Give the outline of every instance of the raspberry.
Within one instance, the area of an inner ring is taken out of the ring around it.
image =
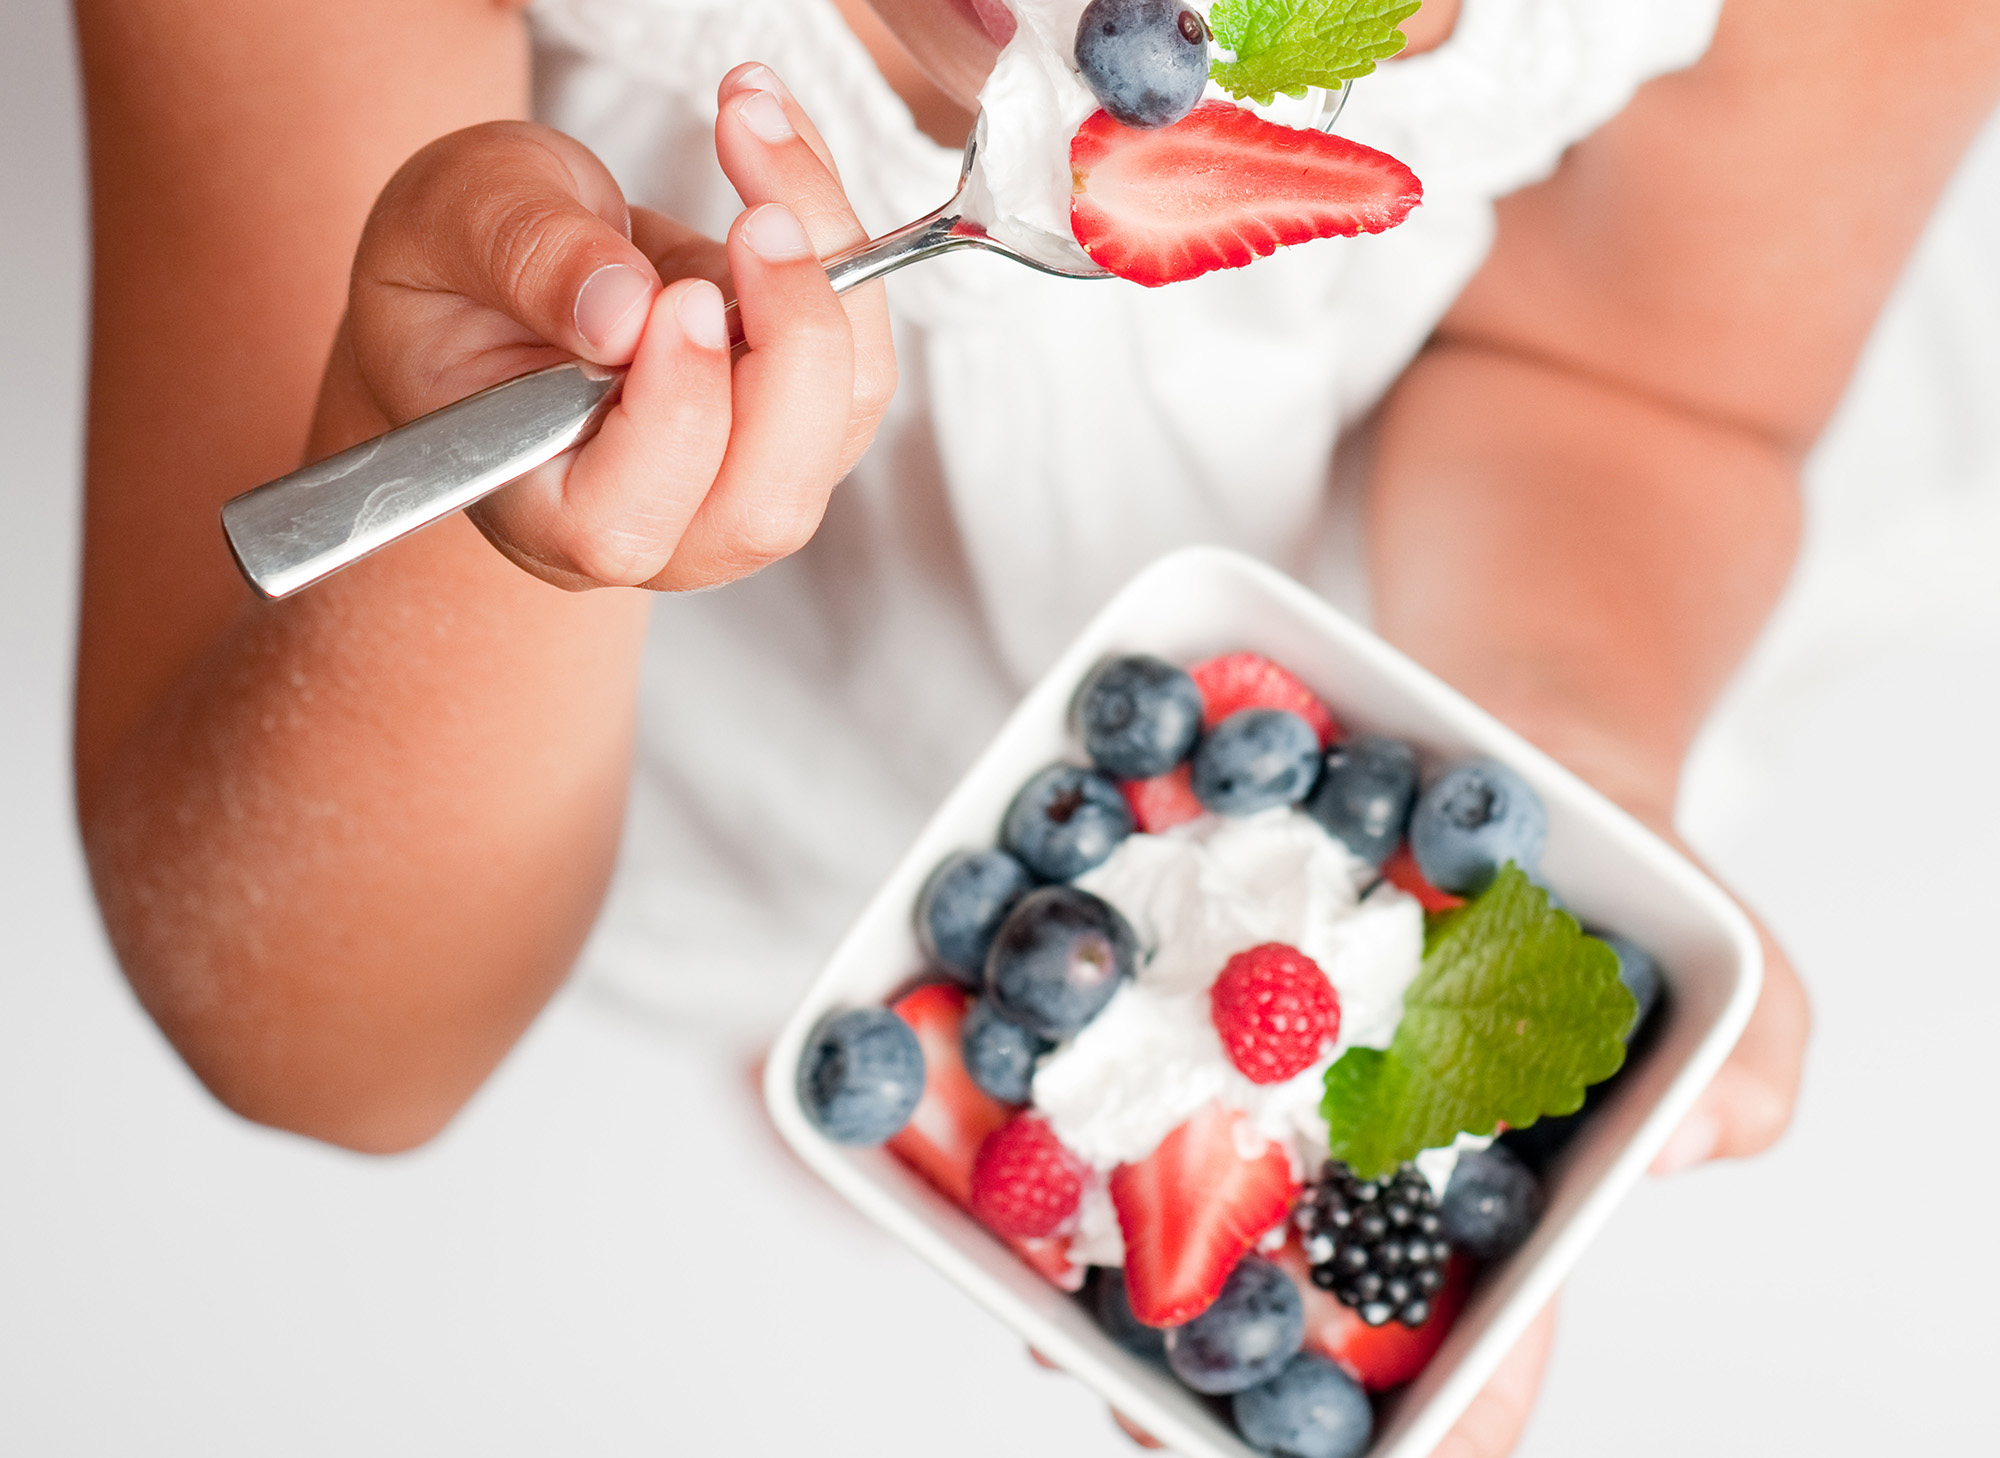
[[[995,1232],[1016,1237],[1045,1237],[1055,1234],[1074,1215],[1079,1203],[1086,1166],[1060,1142],[1044,1120],[1021,1114],[990,1134],[981,1144],[972,1169],[970,1203],[973,1214]]]
[[[1211,988],[1211,1016],[1232,1063],[1251,1081],[1261,1084],[1278,1083],[1297,1075],[1318,1060],[1326,1044],[1338,1035],[1340,1012],[1337,994],[1321,969],[1301,951],[1283,944],[1271,942],[1234,955]]]

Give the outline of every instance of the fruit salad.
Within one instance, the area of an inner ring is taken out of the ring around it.
[[[1548,821],[1536,792],[1505,764],[1481,757],[1425,768],[1420,746],[1344,730],[1326,701],[1278,663],[1247,652],[1184,667],[1137,655],[1100,663],[1075,699],[1076,761],[1048,765],[1019,788],[992,844],[957,851],[934,870],[911,913],[925,965],[893,1006],[853,1008],[821,1022],[797,1070],[800,1105],[825,1136],[850,1145],[883,1144],[1051,1282],[1085,1302],[1111,1339],[1201,1394],[1227,1399],[1239,1433],[1268,1452],[1338,1458],[1365,1450],[1373,1427],[1371,1396],[1414,1378],[1442,1342],[1483,1265],[1506,1257],[1529,1237],[1542,1210],[1541,1174],[1646,1023],[1661,988],[1652,959],[1622,938],[1587,936],[1538,881]]]
[[[1404,45],[1398,26],[1419,7],[1415,0],[1004,0],[1015,26],[982,93],[975,182],[987,192],[1000,235],[1023,232],[1077,244],[1097,265],[1129,280],[1155,286],[1250,263],[1284,245],[1391,229],[1422,199],[1419,180],[1395,158],[1312,127],[1322,103]]]

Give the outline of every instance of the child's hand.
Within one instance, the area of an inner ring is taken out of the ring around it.
[[[817,527],[830,492],[866,447],[895,386],[895,361],[879,285],[836,298],[817,260],[864,239],[817,132],[768,68],[744,65],[723,80],[716,138],[719,161],[748,206],[721,245],[653,211],[629,207],[605,167],[578,142],[545,128],[504,121],[465,129],[422,149],[399,171],[378,200],[357,252],[345,325],[324,389],[313,443],[319,455],[566,356],[631,367],[621,399],[592,441],[475,506],[470,516],[499,551],[537,577],[572,590],[607,585],[679,589],[726,583],[800,548]],[[722,288],[734,288],[748,351],[731,366]]]

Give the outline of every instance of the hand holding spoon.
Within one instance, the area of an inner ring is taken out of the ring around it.
[[[508,380],[238,496],[222,507],[222,526],[238,565],[255,590],[269,599],[284,598],[412,532],[466,507],[591,438],[618,398],[626,371],[573,360]],[[967,140],[958,189],[950,201],[926,216],[828,259],[823,265],[835,292],[842,293],[915,262],[966,247],[991,251],[1045,273],[1077,278],[1109,278],[1072,241],[1011,230],[1006,240],[996,236],[986,193],[976,182],[979,128]],[[728,317],[732,341],[742,347],[733,304]]]

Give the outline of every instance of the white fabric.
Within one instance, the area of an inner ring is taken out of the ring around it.
[[[1426,184],[1425,206],[1387,236],[1306,244],[1245,269],[1162,289],[1051,279],[991,257],[962,254],[896,275],[889,285],[904,383],[873,450],[837,493],[820,536],[796,558],[716,593],[662,601],[649,650],[642,752],[619,877],[585,965],[647,1006],[748,1031],[774,1020],[1019,692],[1122,581],[1164,551],[1194,541],[1223,542],[1305,571],[1325,505],[1336,432],[1374,405],[1482,260],[1491,240],[1493,198],[1548,173],[1566,147],[1616,112],[1644,79],[1690,64],[1708,44],[1721,0],[1467,0],[1456,34],[1434,53],[1388,64],[1357,87],[1340,131],[1403,158]],[[863,222],[874,233],[927,211],[951,194],[959,159],[922,136],[828,0],[544,0],[538,6],[538,114],[596,149],[632,196],[720,235],[739,205],[713,162],[714,85],[730,66],[752,58],[774,65],[824,132]]]

